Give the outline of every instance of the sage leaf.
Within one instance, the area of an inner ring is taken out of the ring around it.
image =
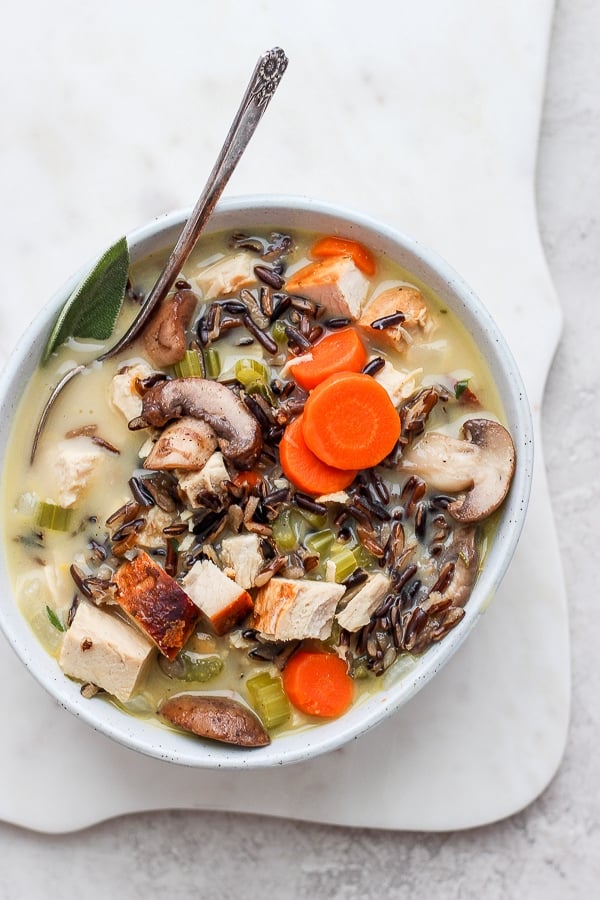
[[[46,362],[54,351],[70,337],[106,340],[112,335],[125,296],[130,262],[129,251],[126,238],[122,237],[103,254],[89,273],[72,292],[58,316],[48,340],[42,356],[42,363]]]

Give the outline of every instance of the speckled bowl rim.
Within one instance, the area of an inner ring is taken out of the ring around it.
[[[226,199],[219,203],[205,231],[256,229],[303,230],[340,234],[363,241],[378,254],[390,257],[428,285],[467,326],[494,376],[517,452],[517,463],[511,489],[501,511],[497,531],[462,622],[439,643],[431,647],[408,672],[383,679],[380,691],[362,700],[343,717],[277,738],[267,747],[249,750],[199,740],[126,713],[108,702],[84,700],[79,686],[62,675],[55,660],[43,650],[21,615],[14,600],[3,547],[0,556],[0,625],[14,651],[29,671],[59,704],[90,726],[130,749],[158,759],[194,767],[225,769],[265,768],[303,761],[332,750],[358,737],[397,711],[434,677],[461,645],[491,601],[511,561],[524,524],[533,471],[533,425],[523,382],[510,350],[489,312],[462,278],[436,253],[404,234],[361,213],[308,197],[251,195]],[[17,344],[0,379],[0,464],[2,468],[12,423],[23,389],[36,366],[55,316],[89,264],[73,276],[46,304]],[[127,235],[133,260],[172,247],[190,211],[186,209],[163,215]]]

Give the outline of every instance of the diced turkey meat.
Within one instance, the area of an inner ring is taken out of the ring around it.
[[[89,682],[105,690],[123,702],[129,701],[136,692],[155,649],[153,643],[137,629],[115,615],[96,606],[86,600],[81,600],[72,622],[64,637],[58,664],[66,675],[84,682]]]

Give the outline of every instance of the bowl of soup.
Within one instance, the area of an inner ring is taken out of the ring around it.
[[[163,216],[126,237],[71,279],[49,302],[16,347],[1,379],[2,535],[0,625],[27,669],[62,705],[97,730],[133,749],[164,760],[200,767],[264,767],[300,761],[338,747],[393,714],[441,669],[471,631],[501,582],[519,539],[529,496],[532,465],[532,426],[523,384],[505,340],[479,298],[443,260],[410,238],[359,213],[305,198],[249,196],[221,202],[170,292],[135,339],[114,355],[109,351],[138,315],[186,220],[186,211]],[[108,326],[102,317],[120,291],[120,301]]]

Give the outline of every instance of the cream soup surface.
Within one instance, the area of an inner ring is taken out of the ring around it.
[[[255,703],[245,684],[256,674],[267,672],[275,681],[299,647],[331,651],[346,661],[357,703],[389,678],[399,677],[427,647],[410,642],[410,619],[415,629],[434,588],[443,594],[446,586],[439,583],[440,565],[460,528],[446,508],[462,491],[443,491],[424,482],[422,493],[406,486],[413,473],[401,467],[401,452],[358,476],[338,500],[321,500],[313,493],[316,511],[293,500],[299,492],[281,471],[277,449],[284,422],[255,466],[263,483],[243,485],[223,502],[244,508],[250,496],[260,500],[287,489],[289,495],[256,520],[263,527],[254,532],[228,516],[221,532],[204,540],[201,526],[215,510],[182,506],[171,516],[176,531],[140,546],[162,567],[175,550],[174,578],[180,585],[192,561],[207,558],[234,575],[221,556],[222,540],[235,534],[257,534],[265,568],[275,559],[286,559],[273,577],[332,583],[341,578],[349,586],[336,605],[338,614],[375,574],[395,577],[364,627],[349,633],[334,618],[326,639],[263,640],[247,615],[219,635],[202,613],[181,653],[172,661],[154,651],[132,696],[124,701],[102,691],[89,702],[113,701],[131,713],[165,722],[157,711],[167,697],[186,692],[233,696],[252,707]],[[126,367],[144,363],[172,378],[173,367],[156,368],[140,339],[114,359],[92,363],[65,388],[48,417],[33,464],[28,460],[35,429],[48,395],[69,367],[90,361],[115,342],[115,336],[105,345],[69,339],[35,374],[25,389],[12,429],[2,484],[2,515],[7,557],[19,608],[46,651],[57,659],[83,590],[71,570],[109,582],[117,568],[133,558],[141,547],[134,542],[114,556],[116,525],[106,525],[116,511],[133,502],[130,479],[150,476],[143,463],[158,429],[129,430],[127,419],[109,400],[113,378]],[[210,376],[244,393],[234,374],[239,359],[260,361],[269,371],[259,401],[275,410],[286,406],[281,386],[294,381],[292,361],[303,351],[283,330],[285,323],[307,335],[313,327],[324,329],[315,342],[340,329],[338,312],[320,308],[307,315],[300,301],[268,324],[260,313],[260,290],[269,292],[271,305],[286,292],[286,281],[315,261],[310,251],[319,235],[293,230],[291,249],[263,260],[273,233],[256,231],[247,242],[229,232],[202,238],[181,275],[199,298],[188,329],[188,346],[218,352],[219,371]],[[463,423],[473,419],[504,420],[497,392],[474,341],[455,316],[421,283],[390,260],[379,258],[361,307],[391,288],[411,285],[420,291],[427,308],[427,328],[417,328],[400,351],[382,334],[358,326],[354,318],[341,328],[356,328],[369,360],[380,359],[405,377],[402,396],[394,403],[402,422],[405,406],[428,389],[437,391],[435,404],[423,418],[424,434],[437,433],[461,439]],[[36,525],[40,501],[58,505],[56,462],[58,446],[93,448],[91,468],[74,504],[66,531]],[[259,277],[246,286],[206,298],[197,283],[207,268],[241,252],[250,255],[253,264],[281,273],[282,288],[268,286]],[[268,352],[246,327],[234,327],[207,343],[198,339],[198,322],[214,304],[247,298],[252,294],[251,314],[277,342],[277,353]],[[129,280],[136,292],[147,293],[167,257],[159,254],[132,266]],[[289,729],[310,726],[322,720],[290,705],[287,716],[269,728],[272,738]],[[479,567],[495,524],[494,513],[471,526]],[[328,564],[330,535],[336,549],[353,551],[355,560],[338,571]],[[128,295],[116,330],[122,333],[140,306]],[[130,622],[110,594],[88,600]],[[439,640],[455,623],[436,610]],[[297,388],[288,395],[298,401],[288,421],[300,412],[307,393]],[[243,482],[238,469],[225,459],[231,482]],[[400,529],[402,546],[395,558],[390,548]],[[313,537],[325,533],[325,543],[319,556]],[[364,531],[386,552],[377,557]],[[458,622],[465,600],[452,606]],[[421,439],[418,430],[408,438],[409,445]],[[187,665],[187,678],[178,677]]]

